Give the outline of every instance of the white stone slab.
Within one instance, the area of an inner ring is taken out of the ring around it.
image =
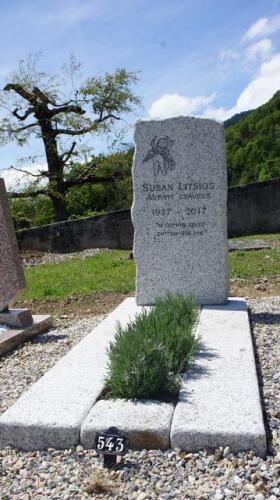
[[[132,219],[134,227],[134,255],[137,266],[136,299],[139,305],[153,305],[157,297],[176,292],[186,295],[192,294],[199,304],[222,304],[228,300],[228,253],[227,230],[227,177],[225,147],[223,124],[211,120],[186,117],[178,117],[164,120],[141,120],[136,123],[135,132],[135,152],[133,164],[133,177],[134,197],[132,211]]]
[[[81,432],[81,444],[88,449],[94,448],[96,433],[101,433],[107,430],[111,427],[117,427],[120,432],[129,438],[129,449],[160,449],[164,450],[170,448],[170,429],[174,408],[173,404],[149,400],[146,401],[128,400],[117,399],[119,400],[102,400],[97,402],[89,413],[82,425]]]
[[[0,332],[0,356],[10,351],[16,347],[31,339],[33,337],[51,328],[53,324],[52,316],[48,315],[31,315],[32,323],[28,326],[24,328],[11,328],[7,327],[4,331]]]
[[[243,450],[253,450],[262,457],[266,452],[266,437],[256,372],[254,355],[247,310],[245,300],[232,298],[226,306],[205,306],[202,310],[197,332],[200,337],[202,346],[193,369],[185,374],[179,400],[175,410],[171,430],[171,446],[191,451],[197,451],[203,449],[214,449],[220,446],[229,446],[234,453]]]
[[[106,350],[109,343],[114,337],[116,321],[119,321],[124,327],[130,319],[134,318],[136,313],[142,309],[135,305],[135,298],[127,298],[114,311],[24,394],[0,418],[0,448],[9,445],[22,449],[42,449],[50,447],[59,448],[67,448],[78,443],[81,425],[84,419],[98,397],[104,386],[104,377],[106,369]]]

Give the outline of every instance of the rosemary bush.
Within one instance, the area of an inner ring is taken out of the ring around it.
[[[107,380],[108,396],[114,398],[159,398],[177,393],[180,386],[180,374],[186,370],[191,357],[197,346],[197,341],[194,335],[193,327],[197,317],[197,308],[192,298],[187,298],[178,294],[170,295],[163,299],[158,299],[154,307],[149,311],[144,310],[124,328],[118,325],[115,338],[108,348],[108,373]]]

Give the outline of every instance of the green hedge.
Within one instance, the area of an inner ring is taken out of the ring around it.
[[[187,298],[178,295],[169,295],[165,298],[157,300],[155,306],[150,311],[144,310],[124,328],[118,325],[115,340],[110,345],[108,351],[108,367],[107,386],[109,398],[160,398],[177,393],[180,386],[180,374],[186,370],[190,359],[197,346],[197,341],[194,334],[193,327],[197,318],[198,310],[192,298]]]

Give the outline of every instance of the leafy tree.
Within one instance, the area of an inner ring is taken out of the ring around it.
[[[272,179],[273,178],[280,178],[280,157],[275,159],[270,159],[264,162],[259,174],[259,180],[263,181]]]
[[[70,187],[66,195],[66,208],[68,220],[90,216],[113,210],[116,210],[130,207],[132,203],[132,187],[131,168],[134,149],[126,144],[126,149],[114,153],[106,156],[102,155],[91,159],[97,166],[95,170],[96,182]],[[22,229],[45,224],[49,224],[54,222],[54,216],[53,209],[50,198],[45,195],[40,195],[32,197],[11,198],[10,203],[11,211],[16,229]],[[65,176],[66,180],[74,179],[86,169],[86,165],[77,163],[73,164],[69,168]],[[114,179],[114,182],[98,183],[99,177]],[[32,186],[27,186],[27,192],[31,192]],[[121,179],[116,176],[120,171],[122,175]]]
[[[89,215],[93,212],[97,213],[121,209],[130,207],[132,203],[132,186],[131,169],[134,149],[131,147],[126,151],[122,151],[116,152],[107,156],[100,156],[94,160],[99,165],[96,171],[96,176],[106,177],[115,179],[113,183],[87,185],[75,187],[69,190],[67,196],[67,209],[69,213],[81,216]],[[70,175],[75,178],[76,174],[75,170],[81,168],[78,164],[71,169]],[[122,178],[117,177],[120,171],[122,174]]]
[[[47,195],[51,200],[55,221],[65,220],[67,213],[66,206],[67,192],[74,186],[81,186],[87,183],[111,183],[122,176],[117,170],[113,176],[94,176],[98,164],[91,158],[91,150],[83,148],[80,140],[86,136],[110,132],[116,121],[120,120],[122,114],[130,113],[141,101],[130,88],[138,81],[137,74],[118,68],[113,74],[107,73],[103,76],[93,76],[76,86],[75,79],[79,77],[80,66],[72,56],[69,64],[64,66],[64,71],[71,81],[71,88],[66,96],[64,89],[68,87],[64,81],[60,82],[56,78],[38,70],[36,60],[29,58],[27,62],[21,61],[18,71],[14,73],[2,92],[0,99],[0,104],[7,113],[0,121],[0,140],[2,145],[15,140],[20,147],[32,139],[39,139],[43,144],[47,165],[46,169],[34,174],[21,168],[10,167],[34,176],[34,181],[30,189],[24,192],[10,194],[14,198],[30,196]],[[71,169],[76,175],[67,175],[69,168],[84,156],[85,160],[83,168]],[[45,182],[45,187],[40,184],[42,178]]]
[[[43,195],[39,195],[35,197],[21,198],[11,198],[10,203],[11,213],[16,230],[21,229],[25,229],[36,226],[52,223],[54,222],[54,218],[53,209],[50,198]]]

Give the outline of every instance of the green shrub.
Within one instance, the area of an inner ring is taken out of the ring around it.
[[[32,220],[29,218],[25,216],[20,212],[16,214],[15,214],[13,218],[14,226],[16,231],[20,230],[29,229],[32,225]]]
[[[186,370],[190,359],[196,348],[197,341],[192,330],[197,317],[197,308],[192,298],[186,298],[178,294],[176,295],[169,295],[165,298],[157,300],[154,308],[149,311],[144,310],[124,328],[118,325],[114,342],[110,343],[108,351],[108,368],[107,385],[109,398],[160,398],[178,392],[180,385],[180,374]]]

